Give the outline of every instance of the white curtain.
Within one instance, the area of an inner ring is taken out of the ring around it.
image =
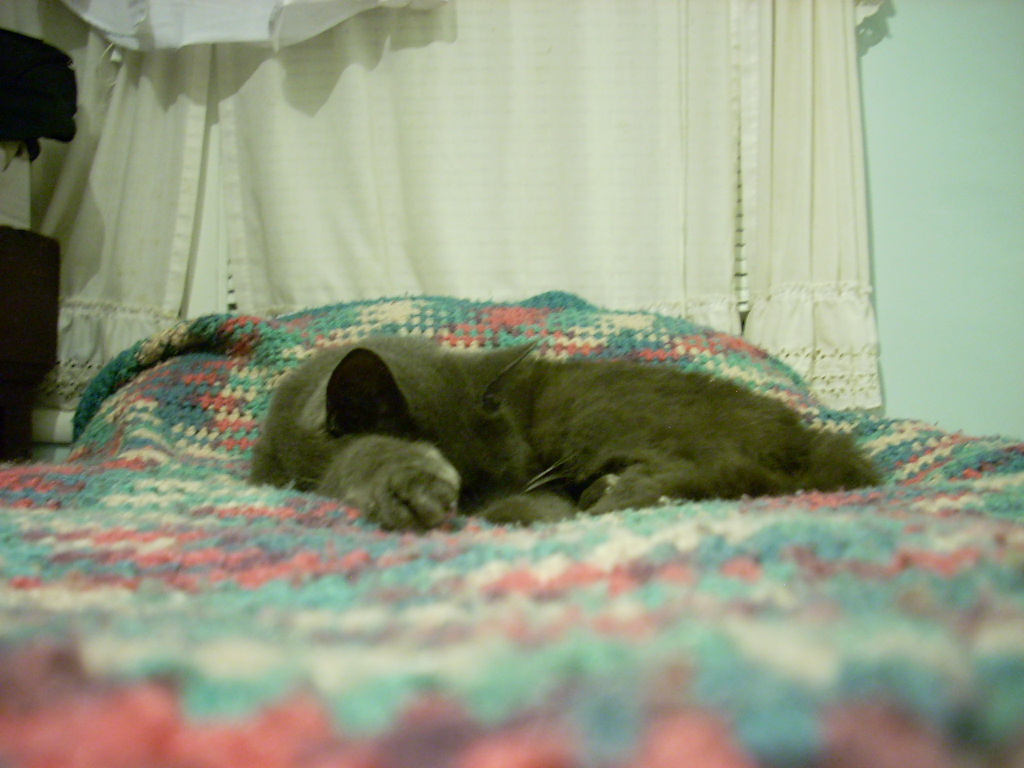
[[[801,38],[781,36],[805,1],[787,0],[459,0],[429,11],[382,9],[360,14],[312,39],[277,51],[249,44],[209,44],[159,52],[110,51],[94,33],[80,59],[80,78],[95,80],[83,110],[95,128],[70,154],[42,228],[59,236],[65,249],[60,360],[54,391],[65,401],[110,355],[187,311],[197,258],[213,249],[232,274],[239,310],[265,313],[383,294],[428,293],[511,299],[550,289],[570,290],[604,306],[661,308],[734,333],[740,329],[734,287],[738,180],[744,195],[743,224],[754,291],[750,330],[773,351],[811,350],[809,359],[822,370],[820,349],[832,350],[827,304],[852,278],[817,267],[809,279],[791,277],[797,267],[772,265],[778,255],[800,261],[779,233],[796,232],[809,209],[796,204],[828,191],[804,171],[772,175],[789,157],[763,143],[780,138],[782,114],[769,96],[781,75],[810,77],[825,91],[838,69],[816,70],[822,53]],[[811,64],[764,69],[780,43],[797,45],[792,57]],[[853,44],[853,16],[829,27],[835,49]],[[859,147],[836,147],[829,162],[857,166]],[[794,119],[818,132],[820,98],[811,98],[811,112]],[[843,85],[842,97],[857,100],[855,72]],[[852,15],[853,0],[822,0],[818,5],[833,5]],[[873,326],[856,343],[873,351]],[[788,208],[786,184],[803,184]],[[863,217],[863,199],[849,210],[849,218]],[[832,398],[838,406],[868,403]]]
[[[360,15],[317,39],[274,54],[246,47],[218,47],[215,68],[222,137],[222,169],[233,274],[240,305],[264,312],[355,297],[424,292],[511,299],[548,289],[571,290],[604,305],[631,307],[656,304],[720,327],[739,330],[732,290],[737,125],[727,2],[646,0],[596,4],[587,0],[493,0],[457,3],[430,13],[373,12]],[[267,109],[284,100],[288,109]]]
[[[877,8],[878,3],[862,6],[831,0],[744,0],[743,25],[740,32],[743,50],[741,100],[745,140],[742,145],[743,227],[751,296],[745,336],[782,358],[805,376],[823,401],[841,407],[873,408],[881,405],[876,327],[871,295],[860,100],[855,32],[857,10],[863,14]]]

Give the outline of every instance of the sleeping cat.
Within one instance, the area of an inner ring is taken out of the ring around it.
[[[849,437],[811,430],[787,406],[725,380],[664,366],[622,361],[546,361],[530,355],[533,344],[491,351],[450,351],[422,338],[371,336],[358,344],[323,350],[283,379],[276,392],[254,453],[251,481],[314,491],[345,501],[388,529],[427,529],[438,525],[456,511],[510,524],[559,520],[582,511],[592,514],[653,505],[668,499],[699,499],[788,494],[802,489],[837,490],[876,484],[879,475]]]

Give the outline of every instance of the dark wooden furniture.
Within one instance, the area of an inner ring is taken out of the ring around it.
[[[8,460],[29,457],[31,448],[31,411],[36,389],[43,376],[55,365],[56,355],[60,251],[57,241],[32,232],[0,226],[0,459]]]

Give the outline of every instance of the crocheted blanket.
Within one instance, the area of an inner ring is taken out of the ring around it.
[[[76,417],[77,444],[67,463],[0,467],[0,766],[482,768],[843,766],[853,768],[1023,765],[1024,757],[1024,445],[947,433],[922,423],[830,411],[818,404],[792,370],[739,339],[656,314],[600,310],[568,294],[546,294],[518,304],[486,304],[442,298],[411,298],[343,304],[275,319],[218,315],[179,325],[122,353],[93,382]],[[273,384],[315,349],[372,333],[423,334],[455,347],[500,346],[538,338],[540,355],[631,358],[711,372],[781,399],[818,427],[853,432],[886,472],[884,485],[854,492],[675,504],[521,529],[467,519],[425,534],[383,532],[340,503],[308,493],[249,486],[244,479]]]

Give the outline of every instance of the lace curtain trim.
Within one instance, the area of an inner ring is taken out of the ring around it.
[[[809,387],[824,404],[836,408],[876,408],[881,406],[880,390],[881,384],[878,369],[878,351],[876,346],[865,346],[858,349],[823,350],[810,347],[796,348],[785,348],[774,351],[777,357],[805,376]]]
[[[808,301],[812,302],[853,300],[854,301],[869,300],[873,291],[871,286],[860,282],[840,282],[838,283],[812,283],[784,284],[771,287],[767,289],[756,289],[752,291],[751,302],[766,302],[781,299],[789,301]]]
[[[109,301],[66,300],[61,304],[58,362],[43,381],[38,391],[37,406],[62,410],[73,410],[88,384],[113,357],[139,340],[150,336],[177,322],[178,316],[146,308],[128,306]]]
[[[782,285],[753,294],[747,334],[752,342],[760,345],[789,365],[806,379],[813,392],[827,406],[843,409],[881,407],[881,384],[878,367],[878,348],[870,298],[871,286],[849,282],[832,285],[811,283]]]

